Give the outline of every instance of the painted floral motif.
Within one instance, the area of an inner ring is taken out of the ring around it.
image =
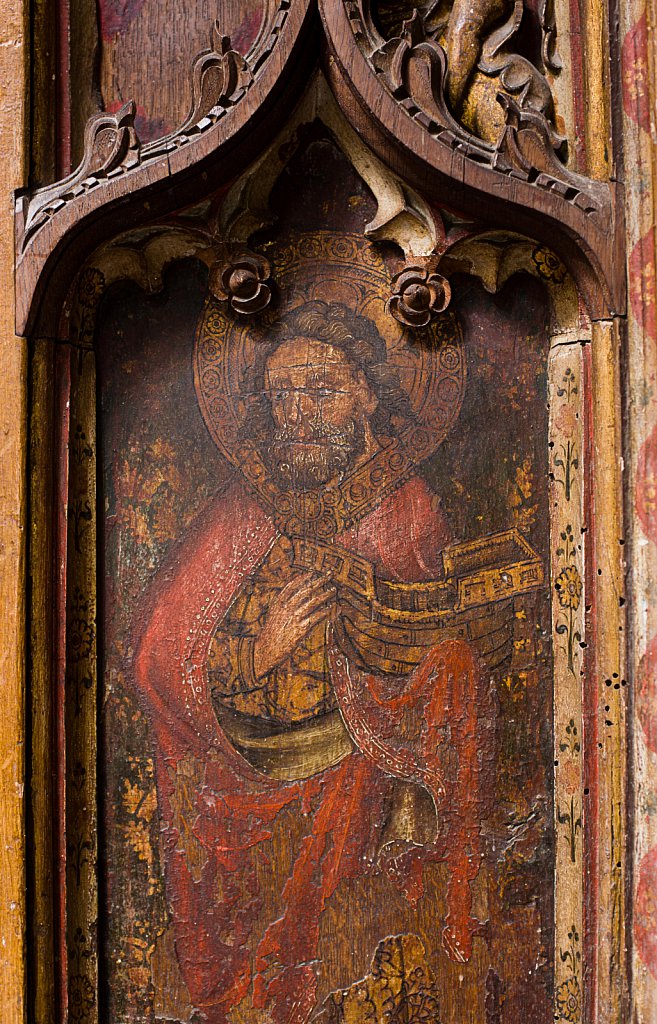
[[[556,1007],[559,1018],[567,1021],[571,1024],[578,1024],[581,1018],[581,992],[579,983],[577,978],[573,977],[568,979],[559,986],[556,993]]]
[[[565,372],[562,378],[562,382],[561,386],[557,387],[557,395],[560,397],[565,397],[567,402],[570,403],[571,399],[578,394],[579,389],[576,376],[571,367],[567,367]]]
[[[577,430],[579,416],[577,412],[577,397],[579,393],[578,377],[571,367],[567,367],[557,391],[558,396],[565,399],[557,415],[555,423],[560,439],[554,458],[554,481],[564,488],[564,497],[568,503],[572,494],[573,486],[579,465],[579,458],[577,450]]]
[[[86,433],[81,424],[77,424],[71,446],[71,452],[76,464],[78,468],[83,466],[85,462],[88,463],[94,458],[94,448],[89,444]]]
[[[130,952],[130,964],[128,968],[131,989],[135,997],[132,1005],[143,1010],[153,999],[154,993],[151,974],[151,961],[155,948],[155,943],[152,939],[152,922],[148,920],[137,919],[130,923],[130,931],[128,940]]]
[[[564,837],[569,846],[571,863],[576,863],[577,855],[577,834],[582,831],[582,824],[581,811],[579,806],[576,802],[574,796],[571,796],[570,805],[563,812],[559,807],[557,813],[557,820],[559,824],[566,826]]]
[[[67,843],[68,870],[73,872],[75,877],[75,883],[78,888],[81,886],[83,869],[88,866],[93,866],[94,843],[89,839],[85,839],[82,835],[78,835],[74,841]]]
[[[578,759],[576,755],[572,755],[559,762],[558,783],[560,791],[567,797],[572,798],[576,795],[579,797],[581,785],[581,767]],[[581,826],[581,819],[575,816],[575,833]],[[572,846],[571,849],[571,863],[573,863],[572,856]],[[574,806],[571,806],[571,812],[574,812]],[[573,813],[571,813],[570,819],[572,822]]]
[[[576,443],[571,440],[567,440],[565,444],[559,444],[559,454],[554,457],[554,464],[556,471],[554,475],[555,482],[563,487],[566,501],[570,501],[575,473],[579,466]]]
[[[561,284],[565,279],[567,271],[565,267],[558,257],[550,250],[545,247],[538,247],[533,251],[532,258],[539,275],[546,280],[551,281],[556,284]]]
[[[413,935],[400,935],[385,939],[378,947],[372,963],[371,974],[347,989],[332,993],[327,999],[322,1010],[315,1019],[318,1024],[390,1024],[440,1024],[440,1012],[434,976],[426,961],[426,951],[420,939]]]
[[[105,281],[103,273],[97,268],[91,267],[84,270],[81,274],[78,286],[77,293],[78,300],[83,307],[88,308],[95,308],[105,288]]]
[[[557,556],[564,559],[565,563],[570,563],[574,559],[576,550],[574,534],[572,525],[569,522],[560,533],[560,544],[556,551]]]
[[[93,346],[96,311],[104,293],[106,284],[104,274],[97,267],[86,267],[80,274],[77,284],[76,299],[73,303],[70,328],[72,340],[82,347],[91,349]]]
[[[68,627],[68,645],[67,650],[69,661],[76,662],[89,658],[92,653],[95,636],[95,621],[93,605],[87,598],[79,586],[74,587],[70,609],[70,617]]]
[[[74,933],[73,940],[68,950],[71,973],[68,994],[68,1006],[69,1020],[75,1024],[80,1024],[91,1020],[96,1003],[96,991],[87,975],[89,968],[88,961],[93,958],[92,948],[87,937],[79,926]]]
[[[79,1024],[88,1019],[88,1015],[95,1005],[95,995],[93,987],[87,978],[82,975],[74,975],[71,979],[69,988],[68,1003],[69,1020],[75,1024]]]
[[[576,565],[568,565],[559,572],[554,585],[560,607],[566,611],[568,619],[557,624],[556,629],[557,634],[566,636],[567,640],[568,664],[569,670],[574,676],[575,672],[575,665],[576,645],[580,643],[582,638],[581,634],[576,628],[575,616],[580,606],[582,591],[582,581]]]
[[[173,446],[166,439],[158,438],[151,441],[145,436],[141,444],[136,441],[124,462],[119,466],[116,481],[116,492],[121,501],[119,519],[130,540],[132,552],[136,561],[132,563],[140,568],[150,569],[158,562],[163,552],[193,516],[194,509],[187,509],[174,499],[183,487],[183,478],[180,468],[176,466]],[[198,464],[200,458],[192,453],[187,465],[191,472]],[[199,497],[204,495],[199,488]]]
[[[582,589],[582,582],[576,566],[571,565],[561,571],[555,583],[555,588],[557,592],[559,602],[562,607],[571,609],[575,611],[579,608]]]
[[[122,796],[123,807],[126,813],[125,835],[128,843],[140,861],[145,863],[148,873],[148,890],[150,895],[156,891],[158,883],[153,846],[151,841],[152,819],[157,807],[157,800],[153,782],[153,769],[152,760],[148,759],[143,765],[145,781],[137,776],[134,782],[128,778],[124,780],[124,790]]]
[[[124,666],[129,654],[127,623],[149,575],[161,562],[177,538],[196,518],[223,479],[189,425],[189,405],[184,400],[164,402],[159,346],[147,354],[151,370],[147,387],[139,389],[134,353],[127,342],[114,354],[126,404],[129,442],[105,465],[110,537],[120,533],[121,545],[108,551],[108,606],[114,626],[107,645],[106,703],[102,711],[117,748],[116,769],[108,780],[108,810],[116,839],[113,866],[117,877],[131,879],[129,913],[115,914],[105,939],[112,991],[112,1020],[152,1020],[154,1016],[154,988],[151,963],[155,947],[166,933],[168,918],[161,873],[159,820],[154,774],[146,722],[131,693]],[[178,993],[178,982],[170,981],[170,992]],[[188,1019],[184,1014],[171,1012],[172,1019]]]
[[[536,490],[531,458],[524,458],[521,465],[515,467],[514,478],[510,483],[509,492],[509,505],[512,512],[514,525],[524,534],[529,534],[535,523],[540,505],[534,499]]]
[[[74,693],[74,707],[76,716],[80,715],[85,692],[90,691],[93,686],[94,678],[91,661],[95,647],[96,631],[95,606],[85,595],[79,586],[74,585],[68,611],[67,634],[67,684]]]
[[[554,995],[554,1019],[572,1024],[580,1024],[582,1017],[581,957],[579,941],[581,922],[581,893],[580,889],[583,821],[581,789],[582,785],[579,658],[583,632],[584,588],[581,574],[583,538],[580,530],[582,501],[580,471],[582,436],[580,367],[578,355],[566,348],[555,357],[552,397],[551,467],[552,497],[558,510],[553,528],[554,589],[553,608],[555,633],[566,642],[556,645],[555,707],[557,711],[555,745],[555,816],[557,879],[557,972]],[[569,927],[563,909],[565,903],[572,922]]]
[[[504,676],[502,682],[505,689],[513,702],[521,701],[524,697],[528,679],[528,673],[524,671],[520,672],[510,673]]]
[[[571,718],[565,730],[565,737],[559,745],[560,750],[564,752],[568,751],[573,757],[581,751],[581,745],[578,736],[578,728],[573,718]]]
[[[581,958],[579,933],[573,924],[568,933],[569,946],[565,949],[560,950],[560,961],[567,966],[571,975],[557,987],[555,994],[555,1019],[560,1020],[565,1020],[572,1024],[578,1024],[581,1020],[581,991],[580,978]]]

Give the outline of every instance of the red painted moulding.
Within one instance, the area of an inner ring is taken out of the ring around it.
[[[598,319],[626,313],[626,285],[624,267],[623,187],[616,182],[583,181],[591,194],[602,200],[601,209],[589,213],[558,194],[503,172],[474,158],[475,150],[490,149],[477,140],[462,130],[462,145],[456,148],[435,137],[394,98],[368,61],[357,40],[362,37],[357,3],[346,0],[317,0],[328,46],[326,70],[334,95],[347,118],[379,158],[427,197],[509,230],[518,232],[549,246],[560,254],[577,282],[592,317]]]
[[[31,211],[46,192],[56,197],[58,189],[64,194],[78,172],[64,181],[33,194],[18,194],[16,213],[16,332],[21,335],[57,338],[60,313],[72,280],[85,260],[99,246],[130,227],[140,226],[184,207],[236,177],[276,135],[308,79],[310,70],[317,60],[317,21],[314,0],[272,0],[268,28],[275,41],[265,54],[257,43],[246,57],[255,72],[253,81],[243,97],[227,108],[217,123],[200,132],[186,124],[180,132],[142,147],[135,145],[133,165],[102,178],[99,182],[60,203],[36,229],[28,230]],[[120,115],[98,115],[121,120]]]

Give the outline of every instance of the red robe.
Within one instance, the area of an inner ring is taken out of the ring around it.
[[[223,1024],[230,1009],[250,992],[254,1006],[268,1009],[275,1024],[306,1024],[316,1002],[315,961],[322,910],[340,882],[376,870],[382,819],[395,777],[417,781],[431,793],[440,819],[447,823],[447,842],[409,852],[402,870],[389,875],[412,903],[421,896],[423,864],[432,859],[446,861],[449,870],[448,911],[442,942],[452,959],[467,960],[477,922],[471,920],[469,884],[480,868],[481,776],[492,718],[488,709],[489,675],[470,646],[462,641],[443,642],[430,651],[415,671],[401,683],[356,670],[334,645],[330,651],[331,679],[343,719],[357,748],[335,766],[297,783],[272,780],[249,765],[225,738],[214,713],[205,670],[211,636],[237,593],[277,540],[277,529],[243,482],[237,480],[213,503],[157,577],[137,623],[134,676],[152,725],[168,901],[171,908],[178,960],[193,1003],[212,1024]],[[337,541],[370,560],[381,577],[408,582],[428,581],[439,574],[439,555],[449,536],[428,487],[415,476]],[[253,950],[252,923],[262,904],[255,867],[259,844],[271,836],[273,822],[282,808],[297,802],[307,813],[307,832],[282,893],[285,910]],[[176,777],[191,758],[202,774],[187,811],[187,824],[203,857],[192,866],[181,832]],[[414,742],[398,727],[401,717],[416,724]],[[447,776],[442,753],[447,729],[451,768]]]

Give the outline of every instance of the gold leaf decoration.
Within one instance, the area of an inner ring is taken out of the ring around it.
[[[399,935],[386,938],[378,946],[372,962],[371,973],[347,989],[337,991],[328,996],[321,1011],[314,1019],[317,1024],[402,1024],[440,1024],[440,1013],[434,976],[427,962],[425,946],[416,935]]]

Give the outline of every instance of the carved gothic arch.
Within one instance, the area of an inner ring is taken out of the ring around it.
[[[454,119],[447,105],[445,51],[434,41],[424,40],[418,19],[408,23],[401,36],[386,43],[373,22],[368,3],[320,2],[326,73],[339,107],[372,149],[404,181],[495,227],[515,230],[552,246],[571,270],[592,317],[603,318],[624,312],[625,284],[618,257],[623,235],[622,196],[616,183],[595,182],[569,171],[556,154],[554,132],[544,114],[521,106],[501,91],[506,123],[496,146],[477,138]],[[135,225],[180,209],[205,191],[235,177],[271,139],[318,55],[316,11],[310,1],[271,0],[263,26],[248,55],[237,54],[215,26],[209,50],[199,55],[193,70],[193,106],[179,131],[142,147],[134,128],[135,107],[128,102],[117,114],[99,114],[87,124],[83,163],[66,180],[18,198],[16,232],[18,332],[55,336],[54,321],[73,273],[99,244],[120,232],[126,201]]]

